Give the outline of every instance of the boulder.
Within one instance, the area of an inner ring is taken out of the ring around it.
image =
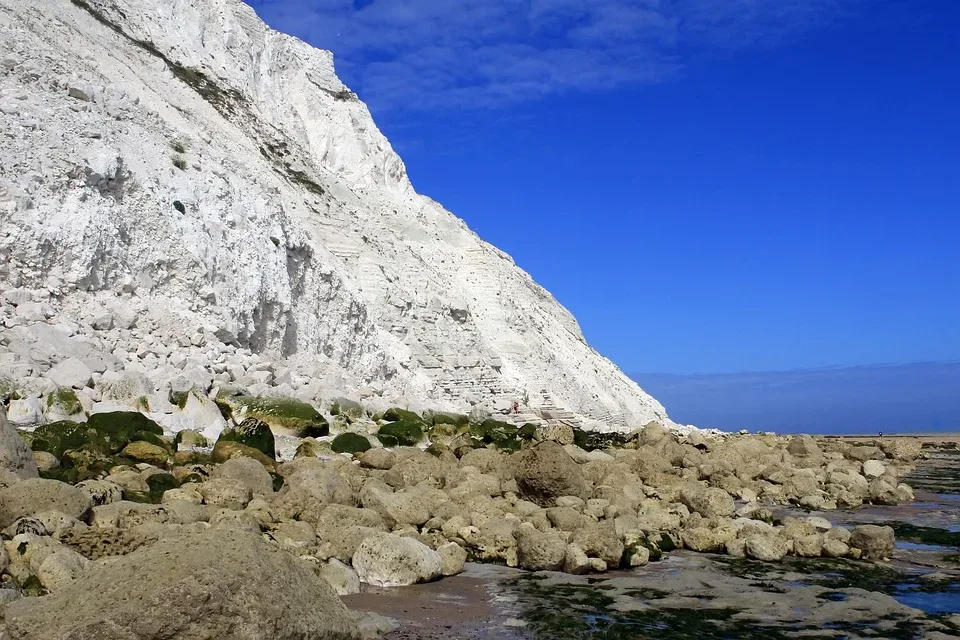
[[[375,448],[364,452],[359,457],[360,465],[365,468],[384,470],[390,470],[396,462],[396,455],[394,451],[387,449]]]
[[[384,446],[415,446],[424,440],[423,423],[418,419],[416,420],[404,418],[384,425],[378,430],[378,438]]]
[[[354,507],[357,503],[357,496],[350,486],[335,470],[322,468],[303,468],[285,478],[284,485],[273,500],[272,509],[279,517],[304,520],[310,522],[317,522],[325,506],[331,504],[340,504]]]
[[[372,448],[369,440],[363,435],[356,433],[347,432],[342,433],[335,437],[330,446],[333,451],[337,453],[346,453],[355,454],[364,452]]]
[[[607,568],[606,563],[601,559],[588,557],[584,551],[576,544],[568,544],[564,561],[563,572],[575,575],[582,575],[591,572],[604,572]]]
[[[515,537],[517,521],[498,518],[489,519],[478,526],[478,517],[474,515],[474,525],[462,528],[458,533],[470,550],[473,557],[478,561],[504,563],[512,567],[518,566],[517,545]]]
[[[693,551],[700,552],[717,552],[725,547],[724,543],[708,528],[702,526],[689,529],[686,529],[681,532],[681,538],[685,547]]]
[[[441,557],[442,565],[441,571],[443,576],[451,576],[456,575],[462,572],[467,559],[467,552],[458,544],[454,542],[449,542],[438,547],[437,550]]]
[[[11,484],[18,479],[38,478],[38,467],[31,450],[15,428],[7,421],[6,412],[1,402],[0,405],[0,485]],[[9,482],[3,479],[9,477]]]
[[[322,437],[329,434],[329,424],[326,418],[310,404],[291,398],[240,396],[221,396],[216,401],[222,407],[226,407],[236,417],[244,422],[251,419],[266,425],[273,434],[291,436],[300,438],[311,437]],[[264,453],[271,454],[264,449]]]
[[[861,550],[863,559],[881,560],[892,557],[895,543],[895,532],[890,526],[863,525],[855,527],[848,544],[852,548]]]
[[[276,461],[259,450],[235,441],[226,441],[222,440],[218,440],[211,454],[211,461],[215,463],[222,463],[228,460],[240,457],[248,457],[258,461],[265,467],[272,470],[276,468]]]
[[[76,640],[140,640],[233,638],[237,640],[300,640],[308,638],[335,640],[354,640],[357,631],[351,616],[327,582],[305,563],[265,542],[260,535],[240,529],[219,525],[204,532],[160,541],[98,565],[47,597],[21,599],[4,610],[9,640],[47,640],[55,637]]]
[[[169,451],[161,446],[149,442],[141,441],[134,441],[124,447],[120,454],[126,457],[139,462],[143,462],[149,464],[159,467],[165,466],[169,457]]]
[[[53,455],[47,452],[41,451],[33,452],[33,458],[40,472],[49,472],[59,468],[60,464],[58,459]]]
[[[652,446],[656,445],[669,435],[670,431],[656,421],[650,421],[639,433],[639,444]]]
[[[364,489],[361,495],[361,502],[363,507],[377,512],[390,525],[410,525],[419,527],[427,522],[430,518],[430,512],[428,506],[416,495],[404,492],[392,493],[384,489],[371,485]]]
[[[16,425],[23,426],[31,426],[40,424],[45,421],[42,405],[39,398],[31,397],[11,401],[8,409],[7,416],[8,421]]]
[[[778,561],[788,554],[789,547],[786,539],[776,535],[770,535],[754,534],[745,538],[745,552],[746,556],[752,559],[764,561]]]
[[[417,540],[387,533],[375,533],[366,538],[360,545],[353,557],[353,565],[363,583],[383,587],[403,586],[435,580],[443,575],[443,559],[440,553],[431,549]]]
[[[182,445],[185,447],[208,447],[208,439],[198,431],[189,429],[180,430],[176,435],[175,440],[176,445]]]
[[[828,538],[824,540],[822,547],[822,556],[830,558],[838,558],[845,557],[849,552],[849,546],[842,541]]]
[[[197,485],[196,489],[202,496],[205,504],[231,510],[243,510],[252,498],[252,493],[249,487],[238,480],[231,478],[213,478]]]
[[[255,418],[246,418],[237,427],[225,429],[218,438],[214,451],[214,458],[217,454],[216,447],[222,442],[236,442],[259,451],[271,459],[276,459],[275,437],[268,424]]]
[[[60,387],[81,389],[89,385],[92,381],[92,372],[88,366],[78,359],[74,358],[68,358],[50,369],[44,376]]]
[[[917,438],[893,438],[881,440],[880,447],[888,457],[901,462],[909,462],[919,457],[922,450],[922,441]]]
[[[571,458],[560,444],[547,441],[514,454],[515,477],[521,497],[542,506],[552,506],[558,497],[567,496],[587,497],[587,484],[579,467]]]
[[[321,566],[319,570],[320,575],[325,579],[339,596],[354,594],[359,593],[361,589],[361,583],[357,572],[350,566],[334,558],[330,558],[326,564]]]
[[[77,519],[82,519],[91,508],[91,497],[82,490],[68,484],[54,480],[30,478],[0,490],[0,528],[5,528],[21,517],[48,511],[58,511]]]
[[[222,478],[235,480],[251,491],[253,495],[268,495],[273,493],[273,480],[269,473],[263,465],[255,459],[247,457],[238,457],[226,461],[214,470],[212,474],[212,478]]]
[[[787,450],[791,455],[799,457],[816,456],[814,457],[822,456],[822,452],[815,439],[808,435],[799,435],[792,438],[787,446]]]
[[[824,540],[822,535],[816,534],[799,537],[794,540],[794,554],[800,557],[818,557],[822,554],[824,546]]]
[[[428,453],[420,451],[415,451],[397,462],[383,476],[383,481],[395,488],[400,488],[414,486],[427,481],[434,486],[440,486],[446,473],[444,462]]]
[[[91,562],[77,552],[65,547],[54,547],[53,551],[43,556],[42,560],[34,558],[31,564],[35,565],[34,573],[44,588],[51,593],[63,589],[86,572],[90,566]]]
[[[86,420],[82,405],[73,389],[61,387],[48,394],[44,402],[44,414],[46,421],[54,421],[71,419]]]
[[[590,557],[598,558],[604,561],[608,568],[615,568],[619,566],[623,553],[624,548],[617,532],[614,520],[605,520],[599,523],[589,524],[574,534],[573,542],[577,545]]]
[[[878,460],[868,460],[863,463],[862,467],[864,476],[869,479],[873,479],[881,477],[886,473],[886,469],[883,463]]]
[[[728,517],[733,515],[735,506],[733,498],[724,490],[716,488],[695,485],[684,489],[680,496],[681,502],[687,506],[691,511],[698,513],[705,518]]]
[[[108,480],[95,480],[91,479],[80,482],[75,486],[89,496],[92,508],[93,507],[109,504],[123,500],[124,494],[122,487]]]
[[[531,571],[558,571],[563,567],[566,555],[567,543],[553,530],[542,532],[536,529],[533,525],[525,523],[518,527],[515,533],[517,544],[518,563],[521,568]]]
[[[534,434],[534,440],[538,442],[551,441],[556,442],[562,445],[570,445],[574,443],[575,436],[573,428],[568,425],[560,423],[553,423],[536,427]]]

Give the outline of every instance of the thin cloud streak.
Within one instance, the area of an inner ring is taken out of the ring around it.
[[[340,74],[377,110],[422,111],[451,108],[484,109],[504,107],[571,92],[605,91],[627,86],[660,82],[680,73],[692,51],[716,48],[728,49],[772,44],[837,18],[862,0],[501,0],[379,0],[357,3],[352,0],[248,0],[271,26],[334,52]]]

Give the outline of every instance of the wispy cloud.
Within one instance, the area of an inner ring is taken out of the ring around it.
[[[339,72],[375,108],[421,111],[448,107],[488,108],[518,104],[554,94],[607,90],[622,86],[662,81],[681,70],[693,51],[714,48],[736,48],[776,42],[835,18],[860,0],[247,0],[271,26],[334,52]]]

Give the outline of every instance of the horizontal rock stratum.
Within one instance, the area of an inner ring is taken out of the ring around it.
[[[412,188],[403,164],[374,123],[365,105],[335,76],[332,54],[271,30],[241,0],[0,0],[0,201],[0,278],[19,290],[48,291],[53,312],[64,318],[89,316],[91,309],[121,310],[186,337],[201,327],[221,340],[277,361],[286,360],[330,388],[350,392],[371,387],[378,394],[452,409],[517,402],[582,419],[592,428],[624,431],[654,420],[669,424],[664,408],[587,343],[574,317],[505,254],[479,238],[464,222]],[[18,316],[50,317],[51,311],[28,296],[18,302]]]

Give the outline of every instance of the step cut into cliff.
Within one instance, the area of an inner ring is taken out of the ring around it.
[[[455,409],[520,402],[545,414],[581,420],[591,428],[623,430],[657,420],[668,424],[664,408],[587,344],[574,317],[505,254],[480,239],[461,220],[412,188],[403,164],[374,123],[365,105],[335,76],[332,54],[270,29],[240,0],[0,0],[0,278],[8,290],[49,292],[46,315],[81,321],[104,309],[174,335],[199,332],[279,362],[328,389]],[[171,356],[159,348],[145,356],[169,365]]]

